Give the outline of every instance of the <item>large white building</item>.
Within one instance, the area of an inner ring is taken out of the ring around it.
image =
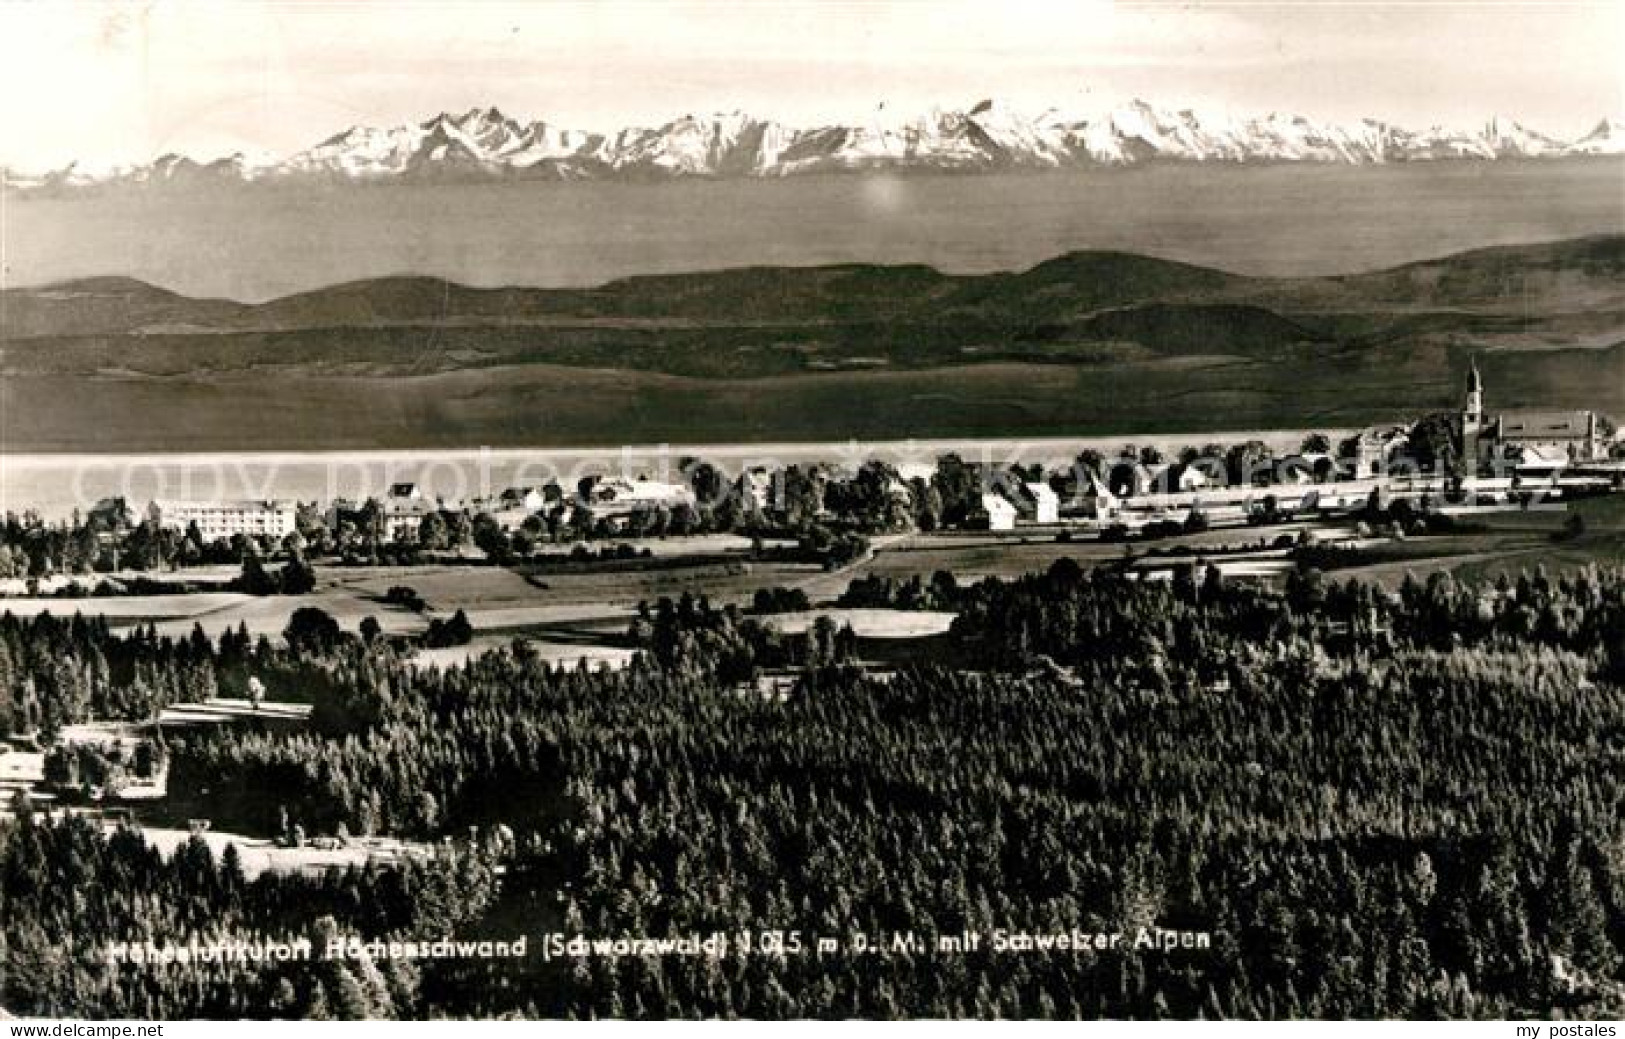
[[[742,502],[746,507],[765,512],[777,507],[777,493],[780,481],[776,480],[773,473],[764,467],[753,467],[742,472],[737,483]]]
[[[1017,503],[1025,519],[1030,515],[1031,521],[1040,524],[1054,524],[1060,521],[1060,504],[1059,497],[1049,485],[1041,482],[1029,482],[1022,485],[1023,503]],[[1028,508],[1023,508],[1024,503]]]
[[[980,502],[980,518],[989,531],[1010,531],[1015,529],[1018,516],[1018,510],[1007,498],[1000,494],[988,492],[981,495]]]
[[[194,523],[205,541],[213,541],[241,534],[255,537],[279,539],[293,533],[296,528],[296,506],[293,502],[272,500],[184,500],[167,499],[152,501],[149,513],[159,527],[186,532]]]
[[[556,483],[542,487],[530,486],[518,486],[505,489],[497,498],[496,506],[497,510],[512,510],[521,509],[532,514],[563,500],[563,492]]]
[[[430,514],[439,511],[437,505],[426,497],[416,484],[407,482],[392,485],[381,503],[385,536],[391,541],[411,543],[418,540],[423,521]]]
[[[643,479],[629,480],[618,478],[598,481],[587,491],[585,506],[595,520],[624,517],[641,510],[651,510],[660,508],[695,507],[696,498],[692,490],[685,485]]]

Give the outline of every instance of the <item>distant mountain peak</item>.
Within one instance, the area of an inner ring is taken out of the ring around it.
[[[1048,169],[1152,163],[1330,163],[1354,165],[1443,160],[1475,161],[1625,154],[1625,122],[1607,117],[1581,138],[1564,142],[1497,113],[1473,131],[1435,125],[1418,132],[1370,117],[1344,123],[1316,121],[1300,113],[1274,111],[1255,117],[1160,106],[1139,97],[1102,112],[1079,116],[1048,108],[1034,114],[994,97],[983,97],[964,109],[934,107],[911,114],[879,102],[866,123],[793,128],[738,110],[709,113],[691,112],[659,125],[595,133],[514,118],[492,104],[393,127],[353,126],[285,157],[230,155],[207,161],[169,152],[142,166],[98,169],[79,163],[34,176],[0,168],[6,186],[21,189],[77,189],[109,184],[299,179],[375,180],[514,176],[566,179],[641,176],[771,177],[810,172],[888,168],[902,170]]]

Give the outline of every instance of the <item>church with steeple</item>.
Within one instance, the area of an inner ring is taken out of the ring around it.
[[[1607,457],[1608,449],[1603,424],[1595,411],[1509,411],[1490,416],[1485,411],[1485,385],[1475,358],[1469,372],[1466,397],[1460,416],[1461,442],[1467,456],[1481,459],[1510,458],[1522,469],[1561,468],[1574,464],[1601,460]]]

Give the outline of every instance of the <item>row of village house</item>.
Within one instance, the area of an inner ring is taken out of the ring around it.
[[[595,481],[582,495],[569,495],[557,484],[509,488],[494,497],[467,502],[468,509],[490,515],[504,530],[515,531],[531,518],[565,504],[584,509],[594,522],[621,522],[638,511],[698,506],[696,495],[689,486],[656,480],[615,478]],[[162,499],[153,501],[148,513],[160,527],[182,531],[195,527],[207,542],[242,535],[277,540],[295,532],[298,505],[288,500],[192,500]],[[1060,497],[1046,484],[1011,481],[981,496],[981,509],[974,522],[996,531],[1013,529],[1018,522],[1053,524],[1060,520]],[[385,536],[394,541],[414,541],[426,516],[453,506],[429,496],[415,482],[394,483],[379,501]],[[766,469],[747,470],[733,485],[743,501],[767,513],[783,510],[782,484]],[[906,499],[914,494],[911,481],[930,478],[934,466],[908,466],[907,481],[900,474],[889,491]],[[340,500],[329,505],[328,520],[335,525],[339,514],[361,509],[361,502]]]
[[[243,535],[277,540],[294,532],[297,524],[297,503],[286,500],[194,500],[160,499],[152,502],[148,513],[161,528],[185,531],[195,526],[206,541]],[[613,479],[596,481],[584,497],[569,502],[587,510],[594,520],[623,518],[641,509],[692,507],[697,503],[693,491],[686,486],[658,481]],[[431,497],[416,483],[404,482],[393,484],[379,502],[385,537],[397,541],[415,541],[425,518],[452,506]],[[470,509],[490,515],[504,530],[515,531],[529,518],[565,502],[566,496],[557,483],[539,487],[512,487],[491,499],[477,499],[466,503]],[[359,511],[364,503],[340,498],[329,505],[326,518],[335,527],[340,514]]]
[[[1335,484],[1311,466],[1286,466],[1275,471],[1279,481],[1273,492],[1251,487],[1226,487],[1223,476],[1197,466],[1126,464],[1113,468],[1113,488],[1095,474],[1088,474],[1075,500],[1067,502],[1067,518],[1136,524],[1193,509],[1247,507],[1262,495],[1279,496],[1283,505],[1306,506],[1317,500],[1326,507],[1362,503],[1373,488],[1395,481],[1362,474]],[[414,483],[395,484],[379,501],[383,537],[405,544],[416,540],[426,517],[451,508],[489,515],[504,531],[515,532],[531,518],[563,506],[584,510],[592,525],[624,526],[634,512],[697,507],[695,491],[681,484],[644,479],[599,480],[585,496],[568,495],[557,485],[509,488],[493,498],[453,504],[430,497]],[[206,542],[242,535],[277,541],[296,530],[297,505],[287,500],[153,501],[149,514],[161,527],[184,531],[195,525]],[[1021,481],[1010,474],[982,493],[967,525],[994,531],[1011,531],[1019,525],[1052,525],[1063,521],[1061,498],[1048,483]],[[763,471],[750,471],[733,485],[744,503],[772,516],[785,512],[782,483]],[[925,471],[894,480],[888,492],[905,503],[911,503],[917,483],[930,477]],[[326,521],[335,528],[342,514],[358,511],[363,503],[343,500],[331,504]]]
[[[1614,459],[1613,433],[1605,433],[1603,418],[1591,411],[1486,413],[1483,381],[1475,363],[1470,373],[1463,407],[1453,417],[1454,431],[1469,458],[1516,454],[1515,476],[1554,479],[1564,471],[1617,480],[1625,477],[1625,462]],[[1115,520],[1127,512],[1204,506],[1244,504],[1253,492],[1249,487],[1228,488],[1222,460],[1208,459],[1192,464],[1145,465],[1135,460],[1119,460],[1108,476],[1110,487],[1096,474],[1086,474],[1076,506],[1083,515],[1102,521]],[[697,506],[695,492],[687,485],[644,479],[595,479],[572,496],[555,483],[540,487],[510,488],[490,501],[470,501],[469,508],[490,514],[504,529],[517,530],[529,517],[562,504],[586,509],[593,522],[622,522],[637,511]],[[1404,481],[1401,463],[1408,449],[1408,426],[1372,427],[1352,438],[1350,456],[1340,461],[1324,453],[1303,453],[1272,464],[1271,483],[1300,486],[1302,502],[1321,496],[1305,487],[1347,480],[1335,499],[1344,504],[1377,486]],[[243,534],[264,538],[282,538],[296,529],[296,505],[277,501],[167,501],[153,502],[152,513],[161,526],[183,530],[195,524],[206,541]],[[1007,480],[983,493],[974,522],[993,530],[1012,530],[1019,521],[1049,525],[1060,521],[1060,501],[1047,484]],[[426,516],[445,507],[410,482],[393,485],[381,503],[387,536],[394,540],[415,540]],[[741,474],[734,486],[744,503],[768,513],[785,510],[783,474],[756,467]],[[931,481],[935,466],[913,463],[899,466],[888,493],[907,497],[918,481]],[[357,504],[338,502],[333,510],[358,509]]]

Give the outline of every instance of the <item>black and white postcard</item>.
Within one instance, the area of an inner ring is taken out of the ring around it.
[[[1599,1037],[1625,1012],[1625,58],[1625,5],[1601,3],[630,0],[521,3],[91,0],[0,5],[0,1016],[47,1021],[550,1019],[1551,1020]]]

